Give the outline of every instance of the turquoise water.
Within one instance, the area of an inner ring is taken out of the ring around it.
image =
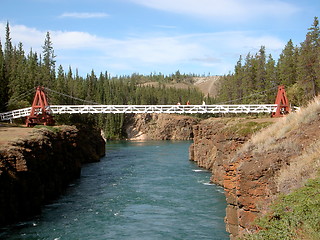
[[[188,160],[188,148],[191,142],[150,141],[148,142],[112,142],[107,144],[107,154],[99,163],[89,164],[83,167],[81,178],[70,185],[65,194],[59,199],[44,207],[42,214],[29,221],[18,224],[7,229],[0,234],[1,239],[15,240],[19,239],[36,240],[105,240],[109,239],[124,240],[129,240],[181,239],[186,240],[203,239],[218,240],[229,239],[225,229],[224,220],[226,203],[222,188],[208,184],[210,177],[210,173],[202,170]]]

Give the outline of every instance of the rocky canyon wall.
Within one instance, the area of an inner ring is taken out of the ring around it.
[[[211,181],[225,188],[227,202],[226,219],[226,223],[227,231],[231,233],[231,237],[237,236],[239,222],[237,208],[238,196],[236,191],[239,177],[238,172],[236,172],[240,164],[241,160],[235,161],[233,160],[237,154],[237,151],[242,148],[245,143],[249,140],[252,134],[273,123],[276,120],[267,118],[263,119],[228,118],[211,118],[213,119],[202,120],[199,124],[194,126],[194,140],[189,150],[190,156],[190,160],[197,162],[198,165],[211,171],[212,173]],[[252,220],[242,214],[241,219],[245,222],[249,222]],[[248,180],[243,181],[247,183],[252,183]],[[248,190],[247,185],[244,191]]]
[[[136,114],[134,115],[128,115],[126,121],[126,130],[127,136],[129,140],[189,140],[193,139],[193,125],[197,124],[200,120],[196,118],[188,116],[183,115],[163,114]]]
[[[248,140],[252,132],[251,129],[242,129],[248,124],[250,128],[250,121],[245,119],[217,118],[210,118],[201,122],[193,127],[193,134],[194,136],[193,143],[190,147],[189,152],[189,159],[196,162],[199,166],[212,171],[211,181],[216,184],[223,186],[224,178],[225,174],[224,169],[224,165],[228,159],[229,159],[235,154],[236,150]]]
[[[270,211],[270,206],[280,194],[287,194],[303,185],[308,179],[316,176],[320,167],[320,136],[319,132],[320,116],[320,99],[311,106],[299,112],[277,120],[271,119],[244,120],[210,119],[203,121],[194,127],[194,142],[190,149],[190,159],[197,162],[201,166],[212,170],[212,181],[224,187],[227,203],[226,216],[225,220],[227,230],[230,234],[230,239],[236,239],[246,234],[253,234],[259,230],[254,224],[254,220]],[[274,122],[270,127],[270,121]]]
[[[0,225],[5,225],[39,213],[44,203],[55,198],[60,195],[71,181],[80,176],[81,166],[84,163],[98,161],[105,153],[105,143],[99,131],[92,129],[69,126],[64,126],[54,131],[43,128],[43,129],[34,130],[32,134],[25,138],[10,144],[0,150]]]

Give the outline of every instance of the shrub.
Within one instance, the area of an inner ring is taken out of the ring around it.
[[[276,202],[271,206],[272,212],[256,221],[256,225],[261,229],[258,233],[247,235],[242,239],[253,240],[261,239],[265,240],[272,239],[308,239],[313,240],[320,239],[320,176],[315,179],[309,180],[305,186],[285,196],[280,196]]]

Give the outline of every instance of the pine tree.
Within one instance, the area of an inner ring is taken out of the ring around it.
[[[27,57],[27,69],[26,84],[28,85],[28,89],[30,89],[33,87],[37,87],[37,86],[41,85],[41,81],[40,66],[38,61],[38,57],[37,53],[33,52],[33,50],[31,49]]]
[[[279,81],[277,77],[276,63],[271,54],[270,53],[266,64],[266,77],[267,81],[266,82],[266,86],[265,103],[269,104],[273,103],[275,99],[275,95],[271,94],[269,94],[269,90],[275,91],[277,89],[275,88],[279,85]],[[274,88],[275,90],[273,90]]]
[[[308,29],[309,31],[306,36],[305,41],[301,45],[299,57],[298,62],[299,63],[298,70],[298,83],[300,87],[304,89],[304,93],[306,97],[306,100],[310,100],[318,94],[319,88],[320,76],[317,76],[317,70],[320,66],[320,63],[318,62],[319,56],[320,37],[320,33],[319,22],[317,17],[315,17],[312,27]]]
[[[53,46],[49,32],[47,32],[45,39],[44,45],[42,46],[43,50],[43,61],[42,65],[43,69],[43,83],[45,86],[50,88],[51,87],[54,85],[55,73],[55,58]]]
[[[244,70],[242,64],[242,57],[241,55],[239,59],[236,64],[234,73],[235,81],[235,86],[236,94],[235,98],[238,99],[242,99],[244,94],[243,88],[247,87],[242,85],[244,85]]]
[[[6,89],[7,97],[7,101],[9,101],[9,82],[12,66],[13,47],[12,44],[10,34],[10,29],[9,22],[7,22],[6,27],[6,38],[4,52],[4,84],[7,85],[7,91]]]
[[[277,66],[277,71],[279,83],[288,87],[292,86],[297,80],[297,62],[298,52],[296,48],[295,48],[291,39],[288,42],[280,55]]]
[[[259,48],[259,52],[256,56],[256,82],[256,89],[260,92],[266,90],[267,79],[266,78],[266,57],[265,46],[261,46],[260,50]]]
[[[8,101],[8,85],[7,81],[5,77],[5,62],[4,53],[3,55],[1,40],[0,42],[0,103],[0,112],[2,112],[6,110],[6,104]]]

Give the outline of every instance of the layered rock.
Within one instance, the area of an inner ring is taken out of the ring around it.
[[[80,176],[81,168],[82,163],[98,161],[105,152],[105,143],[99,132],[92,129],[83,128],[79,130],[75,127],[68,126],[64,126],[57,131],[53,131],[45,129],[35,130],[28,138],[22,139],[7,146],[0,150],[0,225],[2,225],[17,221],[40,212],[42,205],[48,201],[55,198],[61,194],[69,183],[74,179]]]
[[[252,221],[256,215],[257,210],[253,206],[254,202],[260,197],[260,190],[255,181],[266,181],[266,179],[261,179],[253,173],[252,177],[249,172],[251,168],[246,165],[243,169],[252,179],[242,178],[244,173],[239,171],[242,167],[243,162],[251,156],[244,155],[241,159],[235,158],[239,151],[250,138],[253,133],[270,124],[276,120],[270,119],[252,119],[230,118],[223,118],[221,119],[213,118],[202,121],[194,127],[194,138],[193,143],[189,148],[190,160],[196,161],[198,165],[212,171],[211,181],[225,188],[226,197],[228,205],[226,211],[226,217],[227,229],[234,237],[238,233],[240,225],[246,224]],[[243,204],[247,204],[247,207],[238,212],[238,202],[239,187],[241,191],[256,194],[254,199],[249,199],[246,195],[242,195]]]
[[[251,136],[253,131],[240,131],[243,126],[252,127],[258,126],[262,127],[260,119],[258,124],[250,124],[245,121],[232,122],[228,120],[213,119],[204,121],[194,127],[194,143],[190,149],[190,158],[207,169],[213,169],[212,181],[224,186],[227,203],[225,223],[231,239],[235,239],[249,233],[253,234],[259,230],[254,224],[254,220],[270,211],[270,204],[274,202],[280,194],[286,194],[302,186],[310,178],[316,177],[320,167],[320,136],[319,132],[320,116],[320,99],[316,101],[306,109],[278,120],[274,124]]]
[[[236,152],[250,137],[252,133],[269,123],[268,119],[263,121],[252,119],[230,118],[212,118],[202,121],[193,127],[193,134],[194,136],[193,143],[190,147],[189,151],[190,155],[189,159],[196,162],[199,166],[212,171],[211,181],[216,184],[223,186],[225,174],[224,165],[229,159],[233,157]],[[260,123],[255,122],[260,121]]]
[[[183,115],[163,114],[138,114],[134,115],[127,116],[126,127],[126,132],[129,140],[189,140],[193,139],[193,131],[192,126],[200,122],[196,118]]]
[[[319,129],[320,119],[319,115],[320,111],[320,102],[310,109],[288,116],[267,129],[253,136],[243,147],[225,166],[226,175],[224,181],[224,186],[228,205],[226,219],[227,229],[231,234],[231,240],[246,233],[253,233],[258,230],[253,223],[254,219],[270,211],[269,205],[281,194],[286,194],[304,185],[307,180],[316,176],[320,166],[319,153],[320,140]]]

